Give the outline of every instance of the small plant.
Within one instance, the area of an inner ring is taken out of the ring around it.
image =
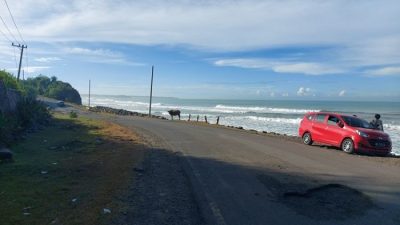
[[[70,110],[69,117],[73,119],[73,118],[77,118],[78,116],[76,112],[72,111],[71,112]]]

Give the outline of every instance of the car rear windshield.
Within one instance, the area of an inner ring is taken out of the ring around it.
[[[366,121],[359,118],[348,116],[342,116],[342,117],[346,124],[350,125],[348,126],[357,127],[371,129],[373,129],[372,125]]]

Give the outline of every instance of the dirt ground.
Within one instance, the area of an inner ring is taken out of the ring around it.
[[[15,155],[13,163],[0,163],[0,194],[1,198],[0,211],[0,224],[108,224],[114,217],[124,213],[127,207],[126,202],[120,200],[127,196],[130,188],[134,184],[135,176],[134,168],[143,160],[146,148],[139,136],[127,129],[112,123],[84,118],[70,119],[67,115],[57,114],[50,126],[38,132],[28,135],[23,142],[11,147]]]

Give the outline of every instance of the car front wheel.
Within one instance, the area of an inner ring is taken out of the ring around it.
[[[341,149],[345,152],[349,154],[352,154],[354,151],[354,144],[352,140],[353,139],[347,138],[344,140],[343,141],[341,147]]]
[[[308,132],[307,132],[303,135],[302,140],[303,138],[303,143],[307,145],[311,145],[313,142],[312,137],[311,139],[311,134]]]

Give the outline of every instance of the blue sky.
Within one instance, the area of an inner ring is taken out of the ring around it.
[[[92,80],[93,92],[97,94],[148,95],[151,70],[151,66],[155,64],[154,95],[186,98],[287,99],[310,99],[389,100],[400,101],[400,13],[400,2],[396,0],[334,0],[330,1],[318,0],[224,0],[218,1],[204,0],[200,1],[182,0],[161,1],[157,0],[141,1],[108,0],[86,1],[36,0],[7,1],[28,48],[23,65],[26,77],[33,77],[39,74],[55,76],[62,80],[69,82],[83,94],[87,93],[88,79]],[[11,47],[12,36],[4,25],[0,22],[0,68],[16,73],[16,59],[19,55],[18,49]],[[22,42],[4,3],[0,1],[0,14],[17,42]]]

